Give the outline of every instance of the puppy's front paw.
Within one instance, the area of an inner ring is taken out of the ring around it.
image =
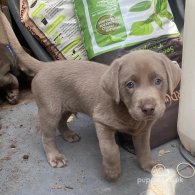
[[[141,167],[144,171],[149,172],[151,172],[152,168],[156,165],[162,163],[158,160],[152,160],[150,161],[145,163],[141,165]]]
[[[66,160],[64,155],[60,154],[53,154],[49,156],[48,157],[48,161],[51,166],[55,168],[58,167],[56,168],[60,168],[66,166]]]
[[[121,170],[120,172],[120,168],[114,168],[110,167],[108,168],[104,168],[104,175],[106,179],[107,180],[111,182],[113,182],[117,180],[120,176]]]

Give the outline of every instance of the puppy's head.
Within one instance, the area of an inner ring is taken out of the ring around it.
[[[181,71],[178,65],[169,60],[165,55],[157,53],[152,51],[143,50],[141,51],[136,51],[128,54],[114,61],[109,68],[102,77],[100,83],[106,93],[117,103],[121,101],[125,104],[127,108],[129,113],[134,119],[139,120],[151,120],[159,118],[163,115],[165,108],[165,98],[167,93],[172,94],[174,89],[176,88],[180,80],[181,75]]]

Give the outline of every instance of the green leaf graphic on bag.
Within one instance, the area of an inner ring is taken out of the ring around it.
[[[155,14],[153,14],[152,17],[153,19],[160,28],[163,29],[163,24],[159,17]]]
[[[167,10],[167,0],[157,0],[156,7],[156,13],[159,14],[159,13],[164,11]]]
[[[167,9],[167,0],[157,0],[156,6],[156,10],[155,10],[157,14],[159,14],[160,17],[170,19],[168,20],[173,20],[173,16]]]
[[[160,17],[170,19],[168,20],[173,20],[174,17],[173,16],[169,11],[165,11],[160,13],[159,12]]]
[[[168,8],[167,0],[153,0],[151,1],[143,1],[135,5],[129,9],[129,11],[138,12],[146,10],[150,8],[153,2],[154,4],[154,10],[153,14],[148,17],[149,18],[144,21],[138,21],[136,22],[131,26],[130,35],[139,36],[152,34],[153,30],[152,22],[155,22],[163,31],[163,23],[159,17],[159,16],[162,18],[166,18],[169,20],[173,20],[173,15],[167,10]]]
[[[152,24],[150,23],[145,22],[147,21],[139,21],[134,23],[133,22],[131,29],[130,35],[138,36],[147,35],[151,34],[153,31],[154,30]]]
[[[152,1],[151,0],[149,1],[144,1],[136,4],[129,9],[130,12],[135,12],[144,11],[150,8],[152,4]]]

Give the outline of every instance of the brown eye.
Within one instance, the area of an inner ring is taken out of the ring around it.
[[[161,79],[157,78],[156,78],[154,82],[156,86],[157,85],[160,85],[162,81]]]
[[[131,81],[127,83],[127,87],[130,89],[134,88],[135,85],[134,82]]]

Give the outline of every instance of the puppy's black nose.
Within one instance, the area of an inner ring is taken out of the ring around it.
[[[153,104],[144,104],[141,108],[142,112],[146,115],[152,115],[154,113],[155,109],[155,105]]]

